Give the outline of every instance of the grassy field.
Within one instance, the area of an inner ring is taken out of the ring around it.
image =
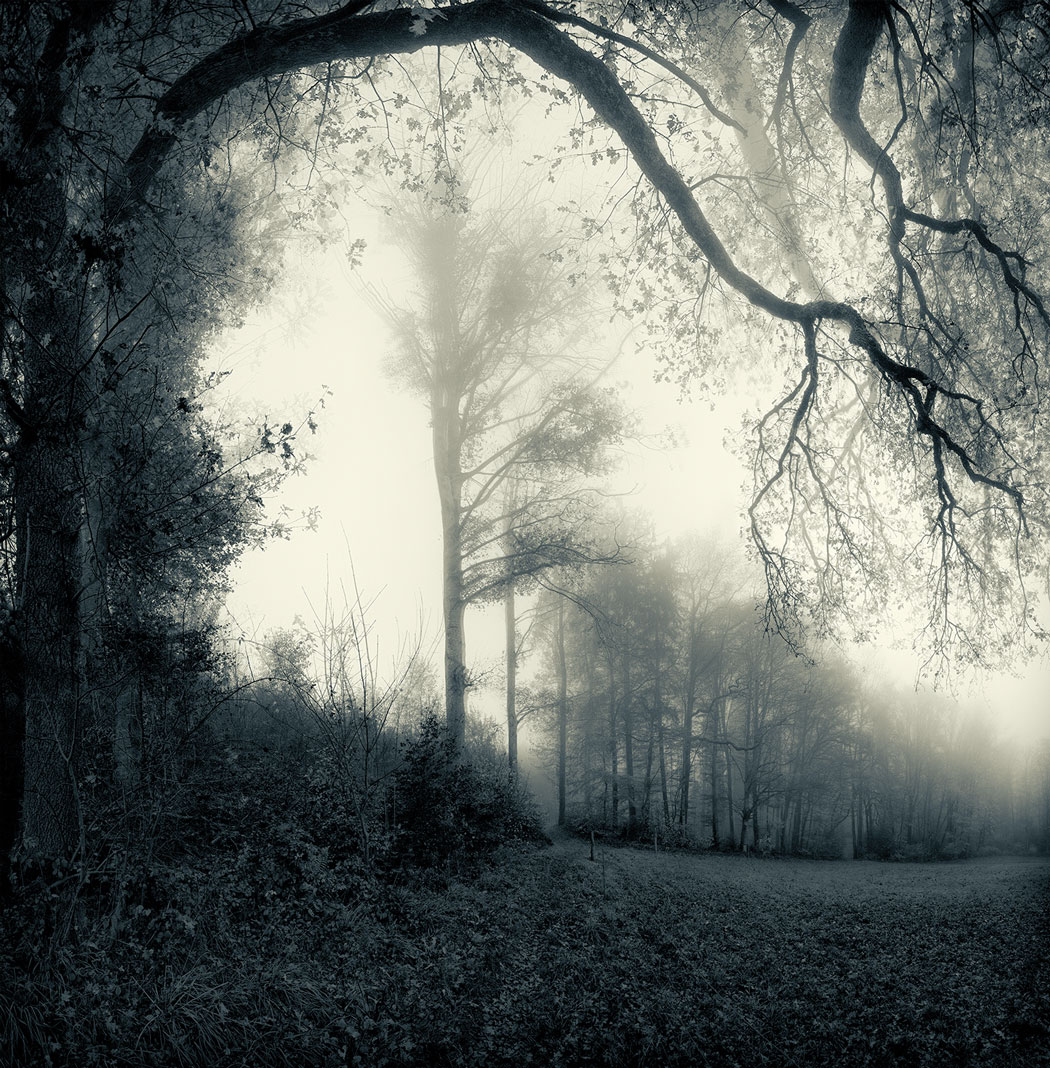
[[[0,1001],[0,1064],[265,1068],[270,1065],[335,1066],[685,1066],[991,1066],[1013,1068],[1050,1064],[1050,860],[1001,858],[933,865],[810,861],[602,848],[591,862],[588,843],[561,837],[551,846],[507,848],[471,879],[412,874],[380,880],[353,869],[334,875],[327,859],[297,847],[278,855],[274,833],[251,865],[240,852],[231,870],[175,867],[166,875],[166,901],[135,906],[133,922],[118,940],[86,939],[16,976],[22,957],[0,962],[10,981]]]
[[[548,850],[511,857],[473,883],[419,899],[399,931],[386,985],[371,1015],[404,1029],[419,1062],[488,1065],[1034,1065],[1050,1063],[1050,963],[1048,952],[1050,865],[1045,861],[1009,858],[936,865],[824,862],[600,849],[593,864],[584,843],[563,838]],[[362,1064],[385,1054],[364,1035]]]

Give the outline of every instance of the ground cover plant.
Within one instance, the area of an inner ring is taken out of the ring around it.
[[[1049,865],[1045,858],[989,858],[939,865],[827,862],[599,847],[592,862],[589,843],[564,835],[551,844],[506,845],[478,871],[456,876],[448,867],[405,868],[379,879],[352,863],[329,864],[326,853],[288,831],[278,865],[253,869],[246,848],[229,858],[237,872],[184,870],[149,902],[132,906],[133,920],[118,939],[88,938],[25,970],[19,982],[5,981],[2,1058],[8,1063],[217,1066],[286,1064],[413,1065],[1039,1065],[1050,1059],[1050,965],[1047,924]]]

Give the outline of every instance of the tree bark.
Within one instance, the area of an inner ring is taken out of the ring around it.
[[[71,856],[80,841],[76,778],[81,738],[80,611],[82,488],[78,458],[84,408],[84,359],[76,285],[80,263],[68,240],[67,199],[61,175],[67,170],[63,110],[90,49],[81,46],[113,6],[104,1],[70,6],[56,15],[37,63],[36,87],[28,88],[11,118],[11,133],[22,142],[9,147],[7,159],[20,161],[17,172],[4,176],[4,290],[18,278],[30,283],[34,294],[26,303],[18,328],[23,337],[21,409],[9,396],[8,415],[21,433],[11,452],[15,522],[19,665],[4,682],[23,685],[21,695],[9,689],[5,696],[6,735],[22,742],[21,807],[22,845],[29,858],[45,860]],[[1,823],[10,827],[18,798],[9,790]]]
[[[729,746],[724,744],[723,751],[726,780],[726,790],[727,812],[729,845],[731,849],[736,837],[733,811],[734,803],[732,773],[732,758]],[[732,699],[727,697],[722,712],[722,732],[724,740],[728,741],[729,735],[729,714],[732,704]]]
[[[710,778],[711,832],[713,848],[718,849],[720,845],[719,786],[720,778],[718,760],[719,718],[716,699],[711,703],[710,714]]]
[[[517,652],[515,595],[513,583],[508,583],[504,595],[505,637],[506,681],[506,712],[508,739],[508,765],[512,770],[516,768],[518,759],[517,719],[516,704],[516,672]]]
[[[462,561],[457,549],[459,539],[452,537],[446,542],[443,605],[445,636],[445,684],[446,722],[449,733],[458,749],[462,749],[465,741],[467,674],[465,660],[465,606],[462,594],[462,575],[457,565]]]
[[[23,845],[28,855],[48,858],[71,857],[79,841],[76,795],[82,725],[80,663],[80,525],[74,445],[66,427],[49,428],[42,413],[39,431],[22,440],[15,466],[18,534],[17,563],[21,584],[25,735],[22,817]],[[37,382],[26,410],[47,406],[56,393],[68,392],[69,383]]]
[[[518,758],[516,691],[517,645],[515,591],[513,579],[509,579],[504,592],[506,694],[507,748],[509,766],[512,771],[517,767]],[[513,516],[516,510],[516,495],[512,484],[508,490],[505,504],[506,526],[504,533],[504,551],[507,559],[511,559],[515,548],[513,533]]]
[[[623,651],[624,661],[624,753],[625,774],[627,779],[628,811],[628,833],[633,833],[637,819],[637,811],[635,793],[633,749],[633,698],[631,689],[630,650],[626,645]]]
[[[660,778],[663,815],[665,826],[670,827],[672,821],[671,817],[666,760],[664,737],[664,725],[661,717],[658,723],[658,767]]]
[[[14,620],[9,618],[0,635],[0,899],[10,890],[10,884],[8,879],[10,854],[17,840],[23,781],[24,712],[23,707],[24,683],[22,650]]]
[[[465,741],[467,673],[464,623],[466,606],[463,567],[463,517],[462,430],[457,398],[453,397],[440,370],[432,374],[431,411],[434,467],[439,497],[442,527],[443,561],[443,602],[446,724],[451,738],[457,749],[462,750]],[[440,339],[438,360],[451,369],[458,358],[454,325],[447,324],[447,336]]]
[[[564,597],[558,597],[558,619],[556,656],[558,675],[558,826],[565,826],[567,795],[566,797],[568,713],[568,682],[564,617]]]
[[[680,777],[680,802],[678,821],[681,827],[688,829],[692,756],[692,743],[693,725],[698,677],[698,657],[695,614],[690,620],[689,645],[689,652],[683,708],[683,730]]]
[[[619,751],[617,739],[617,698],[616,677],[611,653],[607,653],[607,661],[609,676],[609,741],[611,776],[611,825],[614,830],[618,828],[619,812]]]

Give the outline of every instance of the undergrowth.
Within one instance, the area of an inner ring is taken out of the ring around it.
[[[372,812],[368,860],[351,832],[359,815],[324,790],[322,773],[302,790],[267,762],[219,755],[208,784],[171,819],[171,830],[82,886],[71,911],[68,883],[24,884],[4,912],[0,950],[0,1063],[16,1066],[335,1066],[667,1066],[860,1066],[965,1065],[1013,1068],[1050,1063],[1047,863],[1039,860],[985,860],[939,866],[801,861],[608,848],[562,837],[553,846],[537,843],[535,815],[525,806],[502,818],[518,788],[504,767],[458,759],[436,725],[409,742],[396,778],[396,814]]]

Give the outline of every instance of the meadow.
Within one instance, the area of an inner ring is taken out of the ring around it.
[[[591,860],[591,843],[560,833],[552,844],[508,845],[470,871],[402,869],[378,877],[353,863],[341,866],[277,827],[262,851],[242,844],[226,861],[156,871],[117,939],[88,938],[28,967],[14,950],[5,964],[25,971],[6,991],[0,1061],[16,1064],[192,1065],[522,1066],[853,1066],[977,1065],[1016,1068],[1050,1063],[1050,859],[999,857],[935,864],[827,861],[653,850],[599,843]]]
[[[1048,916],[1050,863],[1026,858],[991,858],[947,864],[832,862],[598,847],[592,863],[588,844],[562,837],[552,848],[507,859],[471,885],[455,886],[414,912],[399,941],[401,961],[413,961],[376,1006],[381,1016],[412,1022],[408,1029],[429,1035],[426,1058],[449,1064],[654,1065],[1036,1065],[1050,1062],[1050,975]],[[439,989],[447,999],[427,1025],[422,1022]]]

